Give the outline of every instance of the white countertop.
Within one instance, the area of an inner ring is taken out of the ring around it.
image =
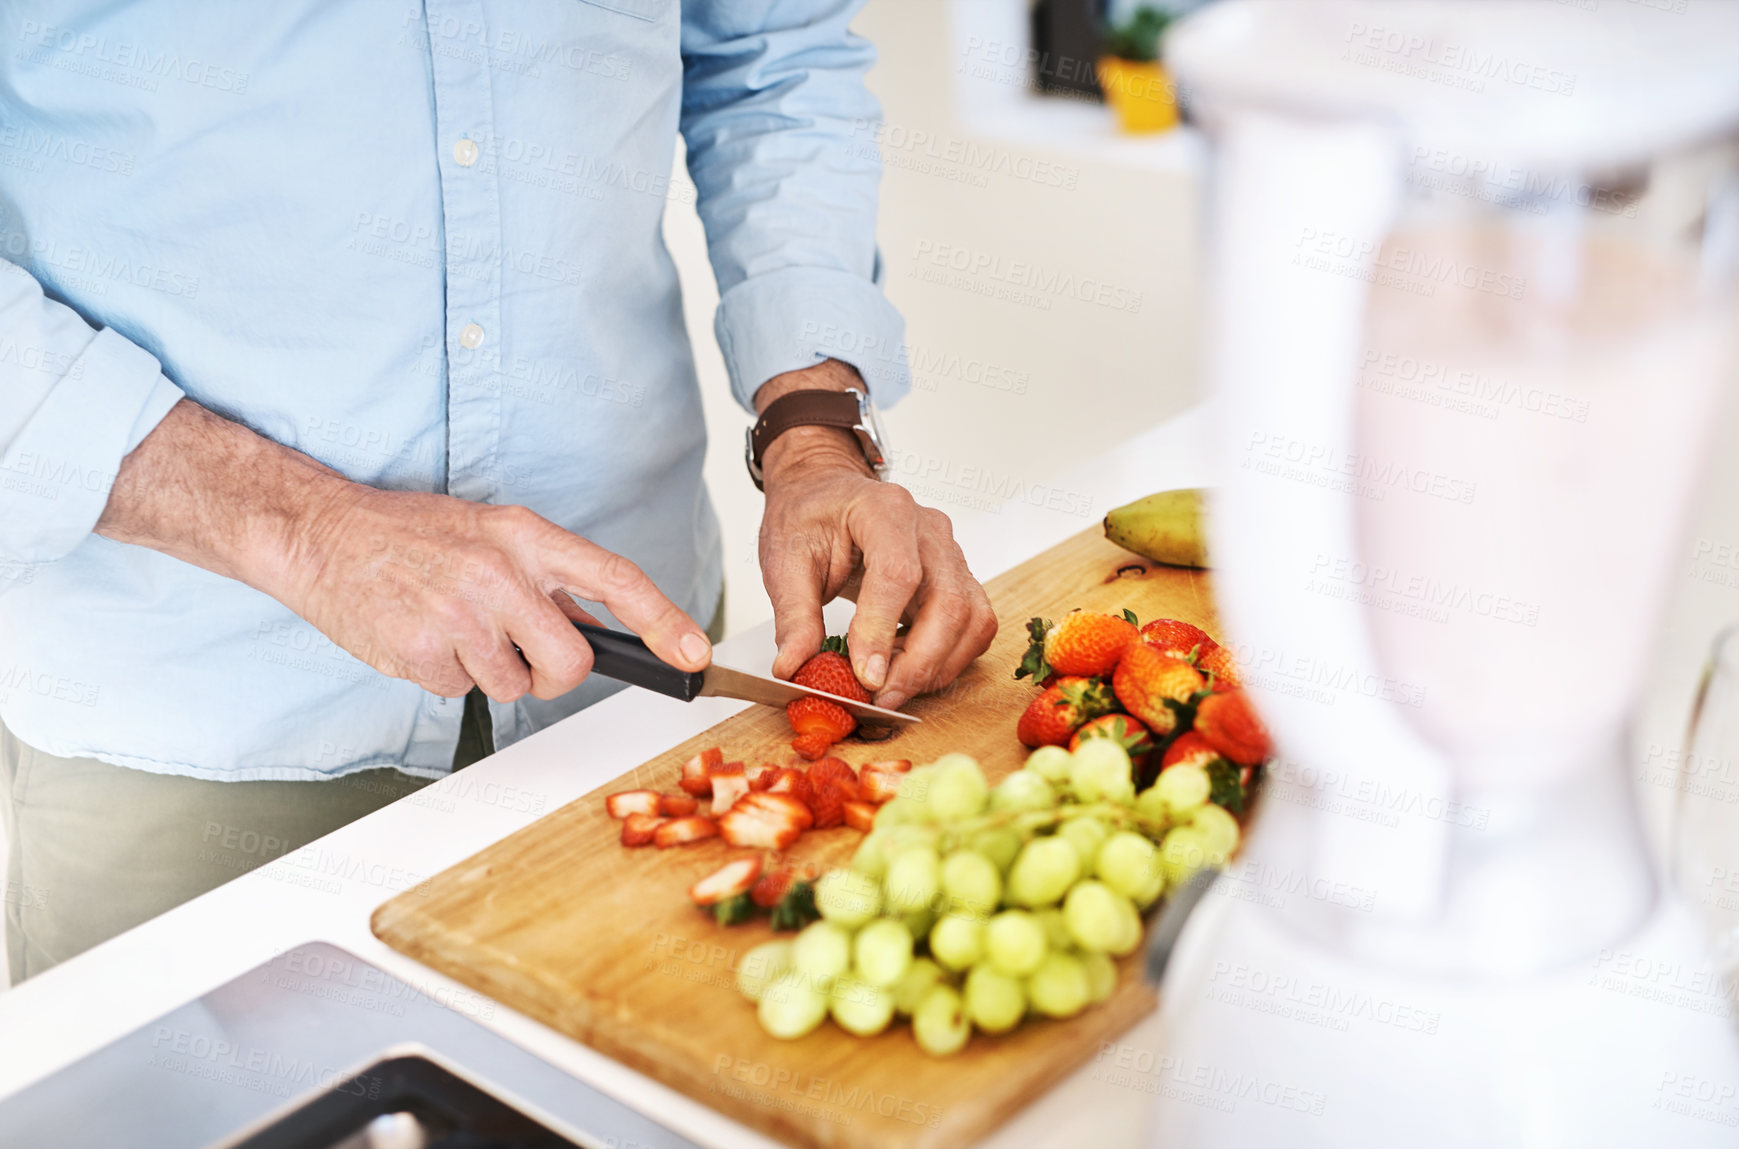
[[[389,806],[0,994],[0,1097],[12,1093],[287,949],[312,940],[331,941],[430,994],[469,991],[383,945],[368,930],[371,911],[394,894],[452,865],[741,709],[743,704],[704,698],[687,705],[632,687],[417,794]],[[956,516],[956,533],[977,575],[987,578],[1096,523],[1106,509],[1159,488],[1202,485],[1208,478],[1202,414],[1198,408],[1163,424],[989,512]],[[769,1139],[530,1019],[503,1008],[492,1011],[482,1023],[558,1066],[706,1146],[767,1146]],[[986,1144],[1011,1147],[1139,1145],[1149,1100],[1145,1094],[1090,1079],[1086,1069],[1032,1104]],[[733,636],[717,649],[720,662],[765,671],[774,653],[770,623]],[[1153,1049],[1151,1017],[1125,1040]],[[1067,494],[1054,502],[1082,513],[1046,510],[1052,487]],[[829,608],[831,626],[850,616],[850,603]]]

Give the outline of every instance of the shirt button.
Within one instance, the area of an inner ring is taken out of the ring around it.
[[[460,331],[459,342],[464,348],[473,350],[479,347],[483,341],[485,334],[483,328],[475,323],[468,323]]]
[[[453,152],[456,162],[463,167],[471,167],[479,157],[479,146],[472,140],[468,138],[461,138],[455,143]]]

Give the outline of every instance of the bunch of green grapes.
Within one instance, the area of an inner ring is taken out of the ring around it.
[[[760,1024],[775,1037],[798,1038],[831,1017],[848,1032],[868,1037],[909,1016],[919,1046],[944,1057],[963,1049],[974,1028],[996,1035],[1013,1029],[1028,1012],[1067,1018],[1111,995],[1118,977],[1113,959],[1134,952],[1142,937],[1141,914],[1200,868],[1223,865],[1239,843],[1239,822],[1210,799],[1210,778],[1199,766],[1181,764],[1163,772],[1149,790],[1135,793],[1128,753],[1113,740],[1094,738],[1075,751],[1044,746],[992,790],[975,759],[954,753],[910,772],[896,797],[882,808],[849,867],[823,875],[815,891],[820,918],[792,939],[769,942],[748,952],[739,970],[739,988],[758,1004]]]

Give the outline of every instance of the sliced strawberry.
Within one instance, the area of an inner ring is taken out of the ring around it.
[[[759,764],[746,767],[745,774],[749,780],[751,791],[759,792],[765,791],[783,768],[775,764],[763,762]]]
[[[695,797],[687,795],[660,795],[659,813],[666,816],[675,817],[681,817],[693,815],[698,807],[698,801]]]
[[[781,901],[792,884],[798,880],[798,875],[793,869],[785,867],[765,871],[751,890],[751,899],[755,904],[764,908],[771,908]]]
[[[657,827],[654,840],[657,847],[663,849],[689,844],[721,834],[719,823],[710,818],[701,816],[691,816],[670,820]]]
[[[728,844],[740,847],[783,850],[791,845],[803,831],[813,825],[813,815],[805,805],[789,794],[752,793],[741,800],[719,820],[718,831]]]
[[[729,810],[739,799],[750,791],[750,785],[746,777],[741,774],[715,774],[712,779],[713,783],[711,813],[715,818]]]
[[[875,769],[883,772],[904,774],[910,772],[912,768],[912,762],[907,759],[898,759],[896,760],[885,760],[869,763],[864,769]]]
[[[808,776],[811,784],[819,789],[824,784],[830,782],[838,784],[844,794],[846,800],[859,800],[858,775],[849,764],[836,757],[824,757],[808,769]]]
[[[843,817],[845,825],[865,833],[870,832],[873,828],[877,807],[870,803],[859,801],[847,801],[843,807]]]
[[[787,704],[787,716],[797,737],[791,745],[806,760],[813,761],[824,756],[828,747],[850,735],[857,727],[856,719],[836,703],[816,697],[802,697]]]
[[[897,795],[900,786],[906,775],[902,773],[884,771],[871,764],[863,768],[860,774],[859,790],[862,801],[879,804],[890,800]]]
[[[806,761],[812,761],[826,754],[836,741],[823,731],[808,734],[800,735],[792,740],[791,745],[794,751]]]
[[[742,761],[738,760],[721,764],[709,770],[709,777],[746,775],[745,765]]]
[[[711,772],[723,764],[722,751],[714,747],[700,751],[684,763],[681,769],[680,787],[688,794],[697,798],[711,795]]]
[[[842,825],[844,821],[844,805],[849,800],[845,790],[846,783],[836,778],[824,780],[819,786],[814,787],[812,799],[808,803],[814,815],[814,828],[820,830]]]
[[[632,813],[624,819],[621,835],[621,844],[626,847],[641,847],[653,843],[657,831],[667,823],[668,819],[645,813]]]
[[[710,906],[748,892],[755,887],[762,871],[762,861],[759,856],[735,859],[696,882],[690,889],[689,894],[693,902],[700,906]]]
[[[660,811],[660,796],[656,791],[643,789],[616,793],[607,797],[606,806],[609,817],[623,820],[631,814],[639,813],[657,815]]]
[[[814,788],[805,772],[794,768],[784,768],[769,786],[767,792],[788,794],[804,804],[812,810],[815,793]]]

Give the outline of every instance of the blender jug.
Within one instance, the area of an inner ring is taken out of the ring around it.
[[[1609,6],[1225,2],[1186,19],[1167,42],[1167,61],[1215,148],[1209,190],[1210,368],[1223,472],[1211,521],[1222,611],[1280,754],[1244,857],[1223,876],[1181,935],[1161,995],[1167,1056],[1192,1080],[1253,1082],[1253,1100],[1162,1092],[1155,1144],[1605,1144],[1730,1142],[1739,1107],[1700,1123],[1661,1105],[1669,1080],[1739,1081],[1730,1009],[1666,1008],[1626,989],[1620,954],[1693,966],[1706,960],[1685,910],[1658,881],[1637,825],[1624,744],[1705,439],[1733,362],[1732,284],[1739,239],[1734,130],[1739,121],[1739,5]]]

